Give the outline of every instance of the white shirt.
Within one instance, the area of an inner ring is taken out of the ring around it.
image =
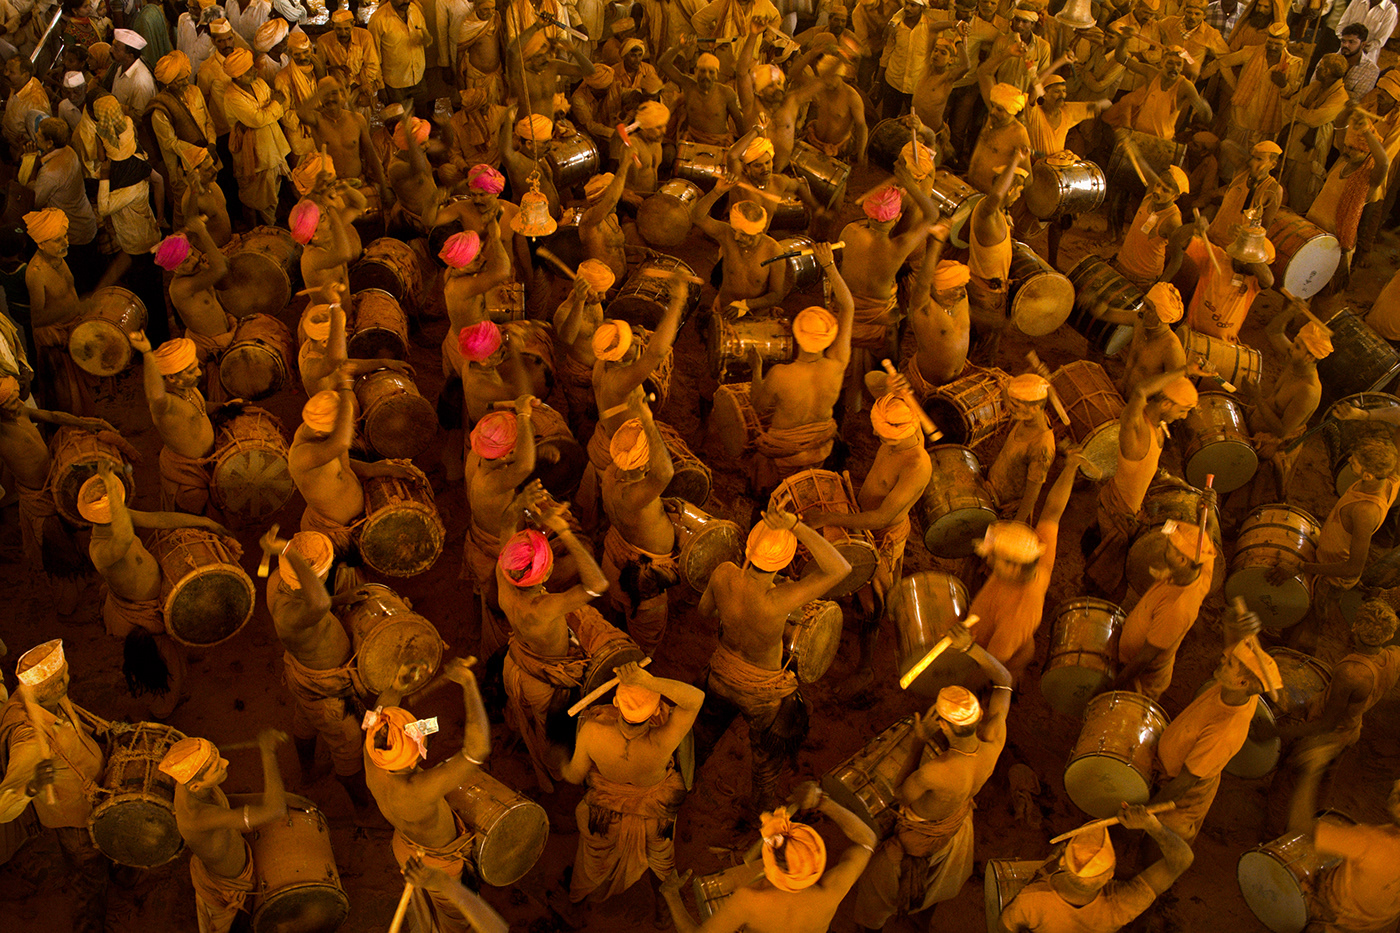
[[[1363,23],[1367,27],[1368,37],[1363,46],[1363,56],[1372,63],[1378,65],[1379,53],[1394,31],[1397,24],[1397,7],[1389,0],[1384,0],[1373,9],[1367,0],[1351,0],[1336,28],[1336,32],[1339,38],[1344,27],[1353,22]]]
[[[125,72],[119,72],[113,83],[112,93],[122,105],[127,115],[135,119],[140,118],[149,102],[157,92],[156,84],[151,73],[139,57]]]
[[[254,0],[244,5],[238,19],[233,19],[233,2],[226,10],[227,17],[236,31],[251,45],[258,30],[268,19],[271,13],[271,3],[267,0]]]
[[[212,38],[207,32],[202,34],[197,31],[194,19],[187,12],[181,14],[177,21],[176,48],[190,59],[192,76],[197,74],[202,64],[208,57],[213,47]]]
[[[435,14],[434,44],[437,49],[437,64],[442,67],[455,67],[456,60],[457,38],[460,33],[462,23],[472,12],[474,5],[470,0],[437,0]]]

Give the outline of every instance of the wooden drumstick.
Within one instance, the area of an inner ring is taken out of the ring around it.
[[[603,684],[591,691],[568,709],[568,716],[577,716],[580,712],[605,693],[619,684],[620,680],[619,676],[614,676]],[[639,668],[646,668],[651,662],[651,658],[647,657],[638,663]]]
[[[1242,639],[1247,643],[1251,651],[1262,668],[1266,668],[1265,658],[1272,661],[1263,650],[1256,635],[1251,634]],[[1238,615],[1242,615],[1250,611],[1244,598],[1238,596],[1231,602]],[[1278,701],[1278,690],[1269,688],[1267,684],[1262,684],[1265,688],[1264,692],[1271,700]]]
[[[1285,288],[1280,287],[1278,290],[1285,299],[1301,308],[1306,316],[1324,330],[1329,335],[1333,334],[1331,328],[1324,322],[1315,315],[1304,301],[1291,293]]]
[[[924,432],[934,441],[940,440],[943,436],[934,423],[911,393],[906,391],[902,394],[905,401],[918,418]],[[888,376],[897,376],[897,371],[889,359],[883,359],[882,365]]]
[[[900,677],[899,684],[901,689],[907,690],[912,683],[943,653],[952,645],[952,636],[945,635],[938,640],[928,653]],[[956,619],[956,623],[966,629],[979,622],[979,617],[974,615],[969,617],[964,621]]]
[[[414,889],[412,884],[406,882],[403,892],[395,910],[388,933],[398,933],[401,929]]]
[[[1070,419],[1053,385],[1048,385],[1048,395],[1057,416],[1064,425],[1070,425]],[[1029,350],[1026,357],[1037,374],[1041,376],[1049,383],[1051,372],[1043,363],[1034,350]]]
[[[1122,822],[1119,816],[1095,820],[1084,824],[1075,829],[1050,839],[1052,845],[1096,829],[1117,825]],[[1155,815],[1175,809],[1177,805],[1175,801],[1169,801],[1165,803],[1150,805],[1146,808],[1147,812]]]
[[[271,554],[266,551],[264,551],[258,566],[257,574],[259,578],[268,578],[270,571],[270,564]],[[280,529],[280,524],[273,524],[270,529],[271,536],[275,539]]]
[[[49,733],[42,723],[40,713],[40,706],[34,698],[32,688],[26,684],[21,684],[17,687],[23,702],[31,726],[34,730],[42,759],[47,760],[52,757],[52,750],[49,739]],[[51,806],[56,805],[57,801],[53,783],[45,785],[44,794],[45,802]]]
[[[1209,511],[1208,507],[1203,507],[1201,513],[1198,524],[1198,539],[1196,545],[1195,563],[1200,563],[1203,546],[1203,542]],[[1207,474],[1206,483],[1206,489],[1213,489],[1214,474]],[[1203,501],[1202,506],[1206,505]]]
[[[544,259],[553,265],[568,277],[571,281],[577,278],[576,272],[565,263],[555,254],[546,247],[541,246],[537,248],[536,252],[539,257]]]

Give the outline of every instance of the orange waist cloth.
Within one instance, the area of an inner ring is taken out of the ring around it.
[[[722,643],[714,651],[709,664],[709,683],[712,688],[741,707],[752,719],[776,712],[782,700],[796,692],[799,684],[795,674],[785,669],[773,670],[757,667]]]
[[[306,667],[289,652],[284,652],[284,683],[295,697],[309,702],[325,699],[352,697],[364,692],[359,682],[357,669],[353,659],[338,667],[321,670]]]
[[[333,521],[308,505],[304,508],[299,530],[321,532],[330,538],[337,556],[341,556],[353,550],[355,529],[359,524],[346,525]]]
[[[973,800],[970,796],[952,813],[941,820],[924,820],[908,812],[906,808],[900,807],[897,818],[895,836],[906,854],[919,858],[926,858],[941,850],[956,834],[973,811]]]
[[[103,615],[104,625],[108,634],[122,639],[134,630],[139,629],[154,635],[166,634],[160,597],[147,600],[129,600],[119,595],[104,583]]]
[[[245,865],[237,877],[230,878],[212,874],[198,857],[192,855],[190,859],[190,874],[196,897],[196,910],[201,933],[226,933],[231,927],[250,894],[256,889],[255,868],[251,848],[246,839],[242,840],[245,850]]]
[[[829,455],[832,445],[839,431],[839,427],[833,418],[785,428],[766,428],[760,432],[755,440],[755,449],[764,456],[776,460],[795,460],[801,458],[807,463],[819,462]]]

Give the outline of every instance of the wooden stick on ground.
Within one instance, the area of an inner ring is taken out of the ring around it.
[[[568,709],[568,716],[577,716],[580,712],[597,699],[620,683],[620,677],[614,676],[603,684],[588,693]],[[648,657],[639,662],[639,667],[646,668],[651,662],[651,658]]]
[[[1064,425],[1069,425],[1070,420],[1066,410],[1054,387],[1051,384],[1048,388],[1048,396],[1057,415]],[[1049,383],[1051,372],[1043,363],[1034,350],[1029,350],[1026,356],[1034,371]]]
[[[934,423],[911,393],[906,392],[902,394],[904,399],[919,420],[924,431],[932,441],[940,440],[943,436]],[[884,358],[882,365],[888,376],[897,375],[897,371],[890,360]]]
[[[1119,816],[1096,820],[1086,823],[1072,830],[1050,839],[1052,845],[1096,829],[1117,825],[1121,822]],[[1155,815],[1176,809],[1176,801],[1170,801],[1165,803],[1148,806],[1146,811]]]

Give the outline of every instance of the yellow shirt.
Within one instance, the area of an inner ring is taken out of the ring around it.
[[[368,30],[378,45],[383,79],[386,86],[395,89],[411,88],[423,80],[426,67],[426,50],[430,37],[422,11],[417,3],[410,3],[406,23],[388,3],[382,3],[371,17]]]
[[[1181,223],[1181,211],[1174,202],[1164,208],[1154,209],[1150,196],[1144,198],[1125,237],[1116,259],[1119,270],[1132,281],[1140,286],[1157,279],[1164,269],[1168,232],[1165,228],[1169,221],[1173,230]]]
[[[344,69],[349,87],[358,86],[373,91],[382,86],[381,67],[379,53],[371,34],[365,29],[357,26],[352,28],[349,47],[342,45],[332,30],[317,37],[317,48],[329,70]]]
[[[1167,726],[1158,742],[1157,756],[1167,777],[1176,778],[1185,769],[1198,778],[1207,779],[1217,777],[1245,742],[1258,700],[1257,696],[1251,697],[1241,706],[1231,706],[1223,702],[1221,685],[1215,684],[1206,689]]]
[[[1139,876],[1126,881],[1109,881],[1089,904],[1077,907],[1062,899],[1046,881],[1035,881],[1023,888],[1001,914],[1001,919],[1010,930],[1032,930],[1036,933],[1115,933],[1145,911],[1155,899],[1155,893],[1150,885]]]
[[[103,752],[84,725],[38,708],[38,723],[48,732],[54,770],[55,804],[48,804],[45,793],[32,799],[41,824],[49,828],[87,828],[91,805],[84,790],[99,780],[103,769]],[[37,737],[25,711],[23,701],[16,695],[8,701],[0,712],[0,733],[8,749],[8,764],[4,780],[0,785],[0,822],[9,822],[17,818],[31,799],[25,793],[25,788],[41,758]]]
[[[1041,105],[1037,105],[1028,109],[1025,113],[1024,120],[1030,140],[1032,151],[1049,155],[1065,150],[1067,132],[1077,124],[1092,117],[1094,112],[1093,105],[1088,103],[1068,101],[1062,104],[1058,120],[1052,122],[1046,115]]]
[[[1314,844],[1320,854],[1341,856],[1343,860],[1340,865],[1320,878],[1317,887],[1318,896],[1337,915],[1336,929],[1361,930],[1381,930],[1391,925],[1400,913],[1400,827],[1392,825],[1358,825],[1350,826],[1324,821],[1317,824]]]

